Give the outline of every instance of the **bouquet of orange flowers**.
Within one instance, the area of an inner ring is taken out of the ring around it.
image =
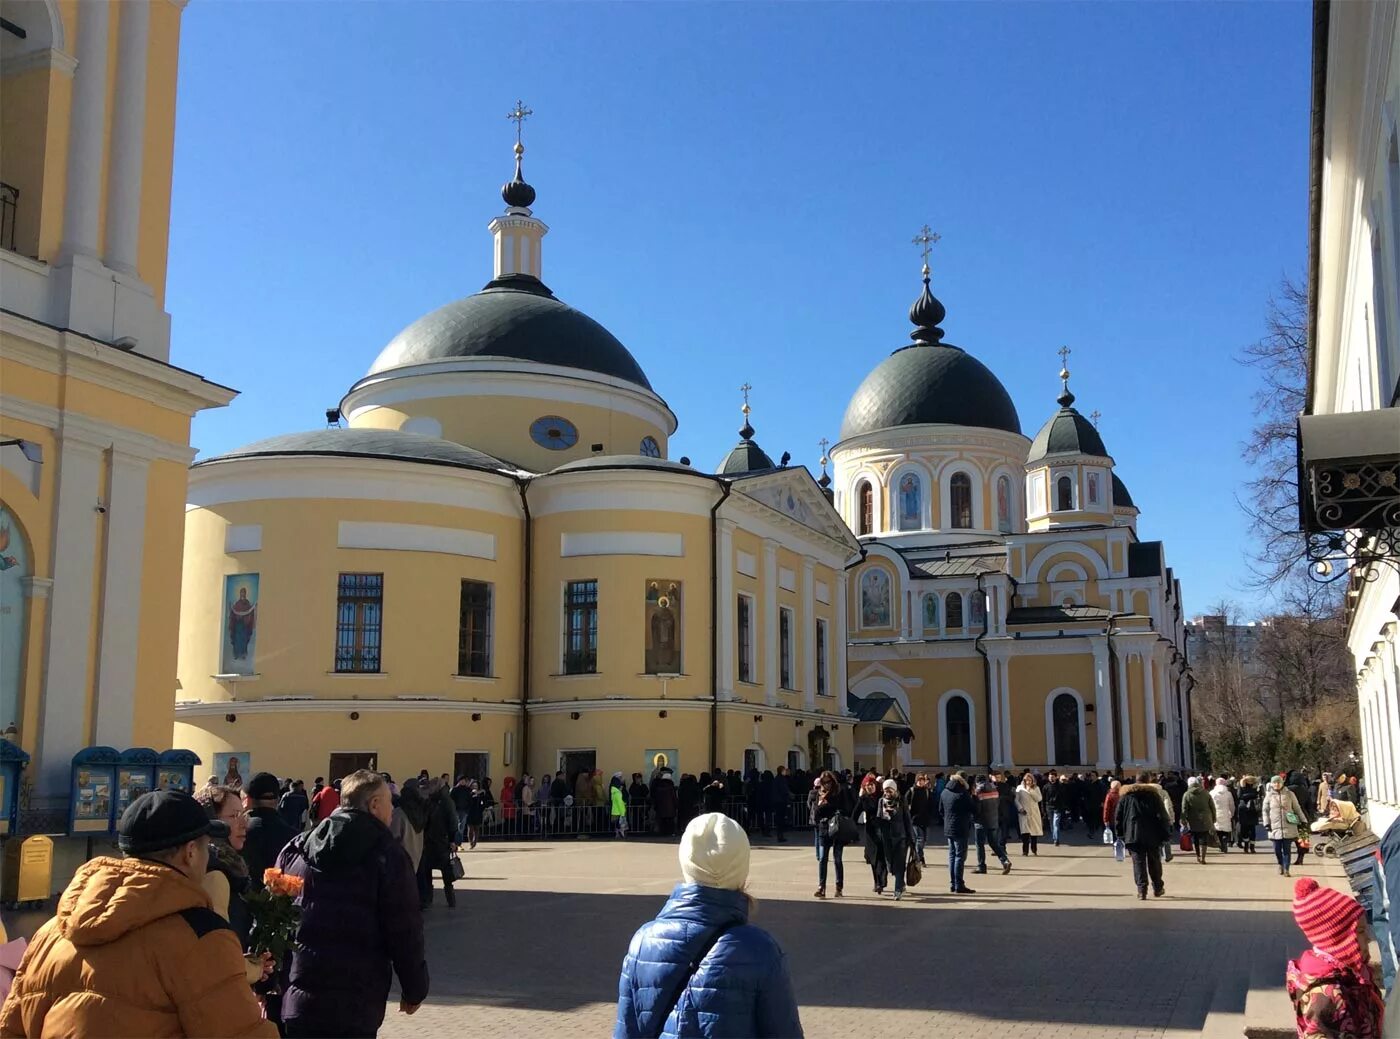
[[[262,890],[245,896],[252,920],[250,939],[253,954],[269,952],[278,966],[283,964],[288,951],[295,948],[295,936],[301,917],[301,909],[298,902],[303,890],[303,880],[274,867],[264,871]]]

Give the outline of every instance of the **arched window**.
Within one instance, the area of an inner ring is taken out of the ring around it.
[[[969,704],[966,698],[956,695],[950,697],[946,702],[943,721],[947,744],[948,760],[945,764],[952,766],[972,764],[971,723]]]
[[[1066,475],[1058,478],[1056,482],[1056,511],[1073,511],[1073,487],[1071,478]]]
[[[972,529],[973,523],[972,487],[970,478],[966,473],[957,472],[950,479],[950,505],[951,527],[957,529]]]
[[[897,527],[901,532],[922,529],[922,488],[920,478],[914,472],[907,472],[900,478],[897,489]]]
[[[969,598],[970,614],[970,626],[975,629],[981,629],[986,621],[986,594],[980,590],[972,592]]]
[[[1081,731],[1079,703],[1074,696],[1066,692],[1056,696],[1052,705],[1052,715],[1054,750],[1054,764],[1058,766],[1074,766],[1083,764],[1080,753],[1080,735]]]
[[[1010,533],[1012,529],[1011,508],[1011,482],[1008,476],[1002,475],[997,482],[997,508],[998,530],[1002,533]]]
[[[923,611],[923,626],[926,631],[938,629],[939,603],[938,596],[934,593],[926,593],[923,597],[922,607]]]
[[[858,535],[868,535],[873,533],[873,490],[871,484],[867,481],[862,481],[857,488],[857,513]]]
[[[946,613],[947,627],[951,629],[963,627],[963,604],[961,595],[957,592],[952,592],[947,596],[946,607]]]

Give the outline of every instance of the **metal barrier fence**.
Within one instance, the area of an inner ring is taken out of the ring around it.
[[[708,809],[702,804],[696,805],[688,813],[662,818],[648,805],[629,805],[620,829],[608,806],[576,803],[546,803],[527,808],[516,805],[498,803],[487,810],[479,827],[469,827],[464,818],[459,819],[463,842],[469,840],[473,828],[478,840],[546,840],[604,838],[678,835],[695,815],[705,811],[718,810],[739,822],[752,834],[776,836],[780,830],[808,830],[811,826],[806,803],[791,803],[783,813],[751,807],[745,799],[724,799],[719,805]]]

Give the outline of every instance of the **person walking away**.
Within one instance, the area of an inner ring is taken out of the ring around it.
[[[1381,1039],[1385,1006],[1369,962],[1369,933],[1363,908],[1357,900],[1335,889],[1321,887],[1316,880],[1306,876],[1295,883],[1293,913],[1299,927],[1312,947],[1287,964],[1286,988],[1295,1010],[1298,1036],[1344,1036],[1350,1039]]]
[[[243,804],[247,813],[246,838],[241,854],[247,864],[251,891],[260,891],[263,887],[263,877],[266,869],[273,867],[280,852],[300,831],[287,823],[279,810],[279,789],[276,777],[267,772],[257,772],[243,788]]]
[[[675,823],[677,812],[677,792],[671,768],[663,768],[651,786],[651,802],[656,814],[660,834],[669,837],[675,835]]]
[[[1187,782],[1187,790],[1182,802],[1182,817],[1187,830],[1191,833],[1196,859],[1201,864],[1206,864],[1206,840],[1213,833],[1216,815],[1215,804],[1202,787],[1200,778],[1192,775]]]
[[[313,798],[311,804],[311,811],[313,823],[319,823],[331,814],[340,803],[340,793],[341,781],[337,780],[323,787]]]
[[[468,829],[473,814],[472,797],[473,793],[472,782],[465,776],[459,776],[449,794],[459,823],[456,839],[458,844],[468,843],[473,849],[478,841],[476,831],[469,833]],[[478,815],[477,828],[481,821]]]
[[[1263,800],[1263,815],[1264,825],[1273,844],[1280,875],[1289,876],[1294,842],[1298,839],[1303,813],[1294,791],[1284,785],[1284,776],[1276,775],[1271,779]]]
[[[1332,774],[1324,771],[1318,784],[1314,809],[1315,815],[1320,818],[1325,817],[1328,805],[1333,798],[1332,792],[1333,778]]]
[[[400,792],[397,805],[391,817],[391,831],[409,856],[419,894],[420,909],[430,901],[431,891],[426,882],[426,875],[420,870],[424,847],[424,832],[427,825],[429,810],[420,785],[416,779],[409,779]]]
[[[941,800],[945,835],[948,845],[948,860],[950,879],[950,892],[961,894],[976,893],[964,884],[964,875],[969,841],[972,835],[975,807],[965,777],[960,773],[955,773],[948,778]]]
[[[1167,808],[1169,803],[1161,787],[1149,782],[1146,774],[1138,776],[1136,782],[1120,788],[1113,825],[1115,832],[1131,855],[1134,881],[1139,899],[1146,900],[1149,881],[1155,898],[1165,894],[1162,861],[1162,846],[1171,840],[1172,823]]]
[[[831,819],[846,812],[845,798],[837,780],[831,770],[826,770],[818,777],[814,785],[815,800],[811,813],[815,837],[815,849],[818,862],[819,886],[814,895],[818,898],[826,897],[828,870],[828,859],[835,858],[835,897],[842,897],[844,882],[843,857],[844,843],[831,837],[828,832]]]
[[[1355,777],[1347,775],[1338,777],[1337,790],[1335,796],[1336,800],[1348,802],[1356,806],[1359,801],[1358,790]],[[1322,812],[1315,813],[1320,817]]]
[[[1068,774],[1061,773],[1052,785],[1048,786],[1046,793],[1050,800],[1050,806],[1052,814],[1051,827],[1052,845],[1060,846],[1062,830],[1069,830],[1073,808],[1073,792]]]
[[[1246,853],[1255,853],[1255,840],[1261,813],[1259,788],[1257,778],[1251,775],[1246,775],[1241,778],[1237,800],[1238,845]]]
[[[631,778],[631,782],[627,791],[627,796],[629,808],[629,828],[635,832],[642,832],[652,829],[648,824],[649,788],[643,781],[643,775],[639,772],[633,772]]]
[[[987,874],[986,849],[989,845],[994,854],[1001,863],[1004,876],[1011,871],[1012,865],[999,836],[1000,796],[996,772],[979,779],[974,790],[975,810],[975,831],[977,851],[977,874]]]
[[[719,813],[705,813],[688,824],[680,840],[679,859],[682,880],[656,918],[642,926],[633,937],[621,969],[614,1039],[674,1039],[703,1036],[719,1039],[801,1039],[803,1032],[783,950],[769,934],[748,922],[755,902],[744,890],[749,872],[750,846],[741,824]]]
[[[450,908],[456,908],[456,899],[453,887],[454,875],[450,860],[457,850],[455,839],[458,827],[452,803],[440,779],[429,780],[426,800],[428,811],[424,832],[424,847],[419,869],[419,877],[425,877],[426,885],[420,879],[420,886],[426,888],[426,904],[431,905],[433,900],[432,885],[434,870],[441,873],[446,904]]]
[[[934,813],[933,792],[930,786],[930,778],[926,772],[920,772],[916,777],[914,786],[907,793],[906,800],[913,827],[914,846],[917,860],[921,866],[926,866],[925,851],[927,832],[933,821]]]
[[[1003,848],[1009,847],[1011,834],[1017,823],[1017,815],[1016,796],[1017,784],[1010,772],[1003,772],[998,786],[1000,798],[1000,818],[999,835]],[[1019,840],[1019,831],[1016,832]]]
[[[1121,795],[1122,785],[1121,781],[1115,779],[1110,782],[1108,792],[1103,800],[1102,821],[1105,828],[1110,830],[1114,841],[1122,839],[1118,830],[1116,818],[1117,808]]]
[[[623,790],[623,774],[619,771],[614,773],[611,778],[608,792],[611,822],[614,835],[616,839],[624,839],[627,831],[626,816],[627,809],[625,796]]]
[[[878,838],[878,829],[875,823],[875,816],[879,806],[879,789],[873,776],[867,775],[862,779],[859,793],[854,808],[854,820],[861,829],[864,847],[864,857],[872,872],[874,894],[882,894],[887,884],[889,867],[884,857],[883,848]]]
[[[777,843],[787,843],[785,833],[788,823],[789,806],[792,798],[792,792],[786,766],[779,765],[776,770],[772,782],[770,797],[770,809]]]
[[[1019,832],[1022,840],[1023,856],[1038,855],[1038,839],[1045,834],[1041,810],[1043,796],[1037,785],[1033,775],[1027,771],[1015,793]]]
[[[894,880],[894,900],[902,900],[905,892],[905,875],[913,833],[913,825],[896,780],[887,778],[882,785],[882,794],[875,814],[875,826],[883,857]]]
[[[1222,853],[1227,853],[1234,827],[1236,810],[1236,801],[1229,788],[1227,780],[1223,777],[1218,777],[1215,782],[1214,788],[1210,793],[1214,809],[1214,830]]]
[[[0,1035],[38,1039],[42,1036],[220,1036],[277,1039],[277,1027],[265,1018],[245,978],[242,950],[227,921],[213,910],[202,882],[210,857],[211,839],[226,839],[230,831],[187,793],[162,789],[139,796],[125,809],[118,826],[118,843],[124,858],[97,857],[81,865],[58,901],[56,915],[41,926],[25,952],[0,1013]]]
[[[400,1012],[412,1015],[429,995],[429,975],[425,957],[422,918],[409,856],[388,831],[393,807],[388,785],[378,773],[361,769],[344,778],[342,806],[308,834],[300,835],[279,855],[278,868],[303,880],[302,913],[292,954],[289,986],[283,997],[284,1026],[289,1039],[375,1036],[382,1024],[392,976],[397,975],[401,991]]]
[[[278,811],[285,822],[296,832],[300,832],[305,827],[309,813],[310,803],[302,780],[296,780],[289,791],[282,795],[278,803]]]

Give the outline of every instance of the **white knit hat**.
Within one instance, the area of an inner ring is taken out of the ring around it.
[[[750,845],[744,828],[723,813],[709,813],[698,816],[690,822],[681,838],[678,856],[683,879],[688,883],[722,889],[741,890],[747,881],[750,862]]]
[[[892,779],[886,779],[883,784],[883,789],[888,790],[892,789],[898,792],[898,783]]]

